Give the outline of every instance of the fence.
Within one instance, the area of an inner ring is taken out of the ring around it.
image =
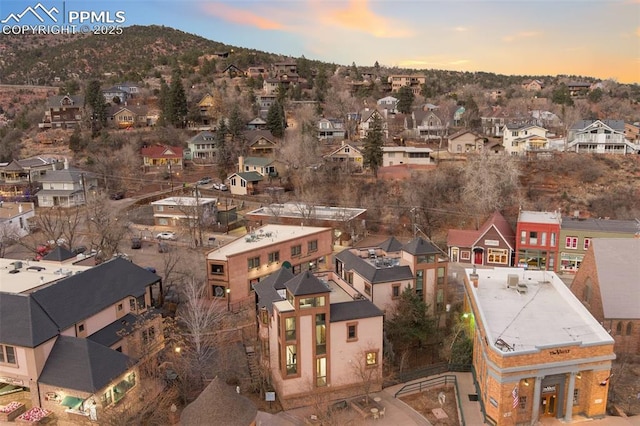
[[[460,394],[457,383],[457,379],[455,375],[446,375],[437,377],[420,381],[420,382],[411,383],[404,386],[393,395],[396,399],[399,395],[417,392],[419,393],[435,387],[440,387],[452,384],[454,386],[457,403],[460,425],[464,426],[465,423]]]

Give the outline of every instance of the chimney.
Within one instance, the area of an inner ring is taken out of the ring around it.
[[[474,289],[475,288],[478,288],[478,284],[479,276],[476,272],[476,268],[474,264],[473,272],[469,275],[469,276],[473,284]]]
[[[243,156],[239,156],[238,159],[238,166],[239,172],[244,172],[244,158]]]
[[[67,158],[65,156],[64,161],[64,169],[67,170],[69,169],[69,163]]]

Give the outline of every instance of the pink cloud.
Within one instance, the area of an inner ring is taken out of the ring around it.
[[[381,38],[386,38],[407,37],[411,35],[411,31],[407,30],[405,25],[396,22],[386,17],[378,15],[370,9],[369,0],[349,0],[346,8],[339,9],[335,9],[331,11],[325,12],[324,21],[328,24],[338,25],[344,28],[363,32]],[[323,2],[324,7],[331,4]]]
[[[250,11],[235,8],[223,3],[217,2],[212,3],[208,3],[202,6],[203,11],[208,14],[233,23],[250,26],[265,30],[280,30],[285,28],[284,25],[276,21],[265,18]]]

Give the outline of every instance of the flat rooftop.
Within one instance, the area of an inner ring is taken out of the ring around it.
[[[159,205],[182,206],[196,206],[196,199],[198,203],[197,205],[203,205],[217,202],[217,198],[197,197],[199,198],[193,197],[170,197],[155,201],[154,201],[149,204],[154,205]]]
[[[92,266],[84,266],[69,264],[62,265],[58,262],[36,261],[23,261],[11,259],[0,258],[0,292],[15,293],[27,293],[37,288],[92,268]]]
[[[524,352],[533,352],[559,346],[576,345],[585,346],[607,344],[613,344],[614,340],[571,292],[555,273],[547,271],[531,271],[520,268],[495,268],[491,269],[477,269],[478,287],[474,288],[469,276],[474,270],[466,268],[465,272],[470,284],[471,298],[475,299],[481,320],[484,325],[489,345],[504,353],[520,354]],[[517,282],[512,289],[508,285],[510,275],[512,283]]]
[[[350,220],[366,212],[366,209],[356,208],[321,206],[311,206],[301,203],[285,203],[283,204],[272,204],[252,211],[246,214],[250,215],[270,217],[280,217],[321,220],[330,220],[341,221]]]
[[[560,212],[532,211],[523,211],[525,210],[519,212],[518,222],[540,223],[555,224],[560,224],[562,220]]]
[[[228,257],[266,247],[279,243],[287,241],[295,240],[324,231],[331,230],[331,228],[323,227],[298,226],[270,224],[259,228],[225,245],[210,251],[207,255],[207,259],[212,260],[227,260]]]
[[[602,232],[640,234],[640,220],[617,220],[594,218],[585,218],[587,219],[571,217],[564,217],[562,223],[562,229],[569,229],[593,231]]]

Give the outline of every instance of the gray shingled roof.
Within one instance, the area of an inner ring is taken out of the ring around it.
[[[357,300],[341,303],[330,304],[330,322],[337,322],[357,319],[374,317],[383,315],[383,312],[368,300],[364,299],[360,300]]]
[[[294,276],[290,269],[288,268],[281,267],[278,271],[271,274],[252,286],[258,296],[258,300],[257,304],[259,308],[266,308],[270,312],[272,312],[273,302],[279,301],[284,299],[278,294],[277,290],[286,289],[285,284],[294,277]]]
[[[285,287],[295,296],[301,296],[322,293],[327,293],[331,290],[319,279],[309,271],[305,271],[285,283]]]
[[[109,347],[123,339],[121,333],[129,333],[134,327],[137,322],[142,320],[144,317],[138,317],[129,313],[96,332],[87,337],[89,339],[104,346]]]
[[[402,265],[379,267],[373,265],[347,249],[336,255],[337,259],[343,262],[345,270],[355,272],[366,280],[371,284],[382,283],[393,281],[411,279],[413,278],[413,273],[408,265]]]
[[[137,297],[145,294],[146,288],[160,280],[159,276],[122,258],[116,258],[60,281],[56,285],[44,287],[32,293],[32,297],[39,303],[51,318],[63,330],[129,296]]]
[[[394,237],[392,236],[380,244],[379,247],[380,248],[387,253],[399,252],[402,248],[403,244]]]
[[[58,335],[59,331],[57,326],[47,315],[43,309],[27,294],[15,294],[0,292],[0,342],[4,344],[33,348]]]
[[[597,121],[601,122],[605,125],[617,131],[624,132],[624,120],[579,120],[572,126],[571,130],[581,130],[585,129]]]
[[[235,174],[246,181],[250,182],[254,182],[263,180],[263,176],[259,173],[254,171],[249,171],[251,172],[239,172]]]
[[[591,241],[594,252],[598,279],[602,302],[604,317],[611,319],[640,319],[640,279],[640,239],[632,238],[596,238]]]
[[[262,157],[246,157],[244,160],[244,164],[247,166],[251,166],[264,167],[274,163],[275,160],[270,158]]]
[[[65,248],[60,246],[56,246],[53,250],[43,257],[43,260],[60,262],[76,257],[72,252]]]
[[[418,237],[408,242],[408,243],[403,246],[402,250],[413,255],[438,254],[444,253],[436,246],[432,242],[427,241],[420,237]]]
[[[589,219],[576,219],[572,217],[563,217],[562,220],[561,229],[569,229],[595,231],[601,232],[624,233],[634,234],[640,231],[640,221],[632,220],[616,220],[588,218]]]
[[[127,371],[132,364],[132,360],[128,356],[87,339],[61,335],[57,339],[47,360],[38,381],[45,384],[58,387],[93,393],[104,388],[114,379]]]
[[[85,175],[85,178],[93,177],[93,174],[82,170],[73,168],[68,169],[54,170],[47,171],[45,175],[41,176],[39,179],[40,182],[80,182],[83,174]]]

